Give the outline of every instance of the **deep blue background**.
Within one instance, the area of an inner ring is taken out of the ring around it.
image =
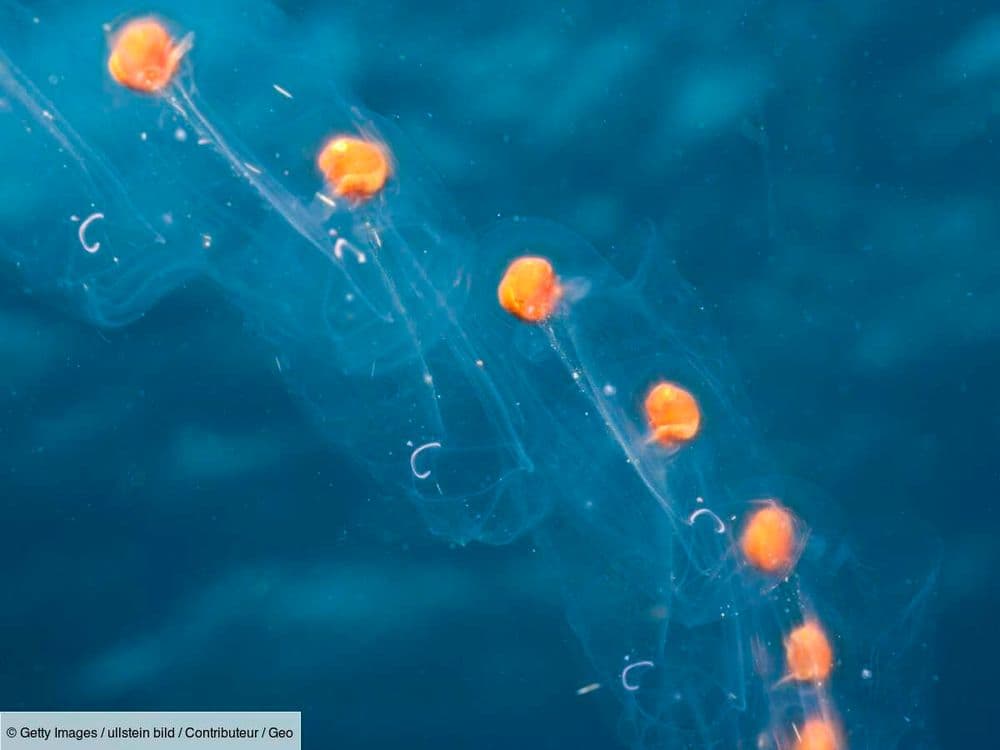
[[[647,218],[654,222],[718,321],[771,452],[788,474],[805,478],[868,538],[884,527],[929,528],[940,538],[944,568],[928,624],[933,674],[926,703],[942,747],[990,746],[997,660],[988,629],[1000,610],[996,587],[1000,336],[1000,204],[995,186],[1000,160],[995,139],[1000,108],[1000,13],[971,2],[730,2],[541,4],[515,0],[502,3],[281,3],[330,46],[330,79],[390,116],[417,141],[473,227],[513,212],[544,215],[576,228],[601,247]],[[503,549],[450,549],[425,538],[408,508],[378,495],[345,456],[329,452],[287,395],[268,351],[244,331],[240,317],[209,289],[189,286],[127,330],[102,331],[74,322],[24,294],[14,273],[4,268],[0,292],[0,563],[5,576],[0,607],[0,707],[281,707],[302,709],[311,746],[607,747],[613,743],[616,707],[573,694],[591,678],[563,618],[552,582],[524,543]],[[236,7],[219,5],[219,24]]]

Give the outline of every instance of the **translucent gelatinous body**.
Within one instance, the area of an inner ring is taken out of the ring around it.
[[[24,67],[8,62],[0,71],[11,106],[0,121],[0,154],[22,188],[20,200],[0,208],[6,219],[0,241],[25,278],[100,325],[120,325],[141,316],[158,299],[190,278],[208,279],[245,314],[249,325],[273,346],[278,369],[323,432],[371,468],[378,479],[416,499],[434,531],[449,536],[503,541],[521,534],[549,501],[505,501],[530,465],[511,422],[511,409],[477,361],[484,355],[457,319],[469,290],[471,236],[399,130],[332,95],[322,78],[301,78],[290,98],[266,86],[267,105],[248,97],[230,97],[211,76],[201,77],[196,52],[181,58],[189,31],[168,32],[169,22],[144,18],[113,27],[107,40],[97,13],[88,27],[75,18],[60,32],[58,15],[37,26],[27,16],[21,29],[4,37],[4,48],[18,50]],[[387,143],[405,163],[389,186],[362,204],[329,193],[323,174],[316,174],[315,154],[330,132],[371,133],[354,164],[366,161],[375,143]],[[294,31],[273,16],[245,23],[268,23],[268,35],[227,25],[259,75],[290,82],[300,74],[272,42]],[[108,43],[110,64],[67,68],[51,99],[32,82],[46,79],[63,37],[73,35],[96,51]],[[155,83],[156,97],[141,96],[136,86],[119,87],[116,73],[132,70],[125,83]],[[415,446],[438,442],[417,473],[409,463]],[[382,409],[391,414],[394,430],[367,416]],[[43,215],[48,221],[25,226],[19,217]],[[241,132],[233,133],[226,122],[242,122]]]

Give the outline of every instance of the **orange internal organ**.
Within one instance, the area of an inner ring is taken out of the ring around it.
[[[743,553],[749,563],[761,571],[768,573],[778,573],[791,566],[795,554],[796,534],[794,519],[788,510],[776,504],[768,504],[753,513],[744,528],[740,542]]]
[[[680,386],[670,382],[662,381],[653,386],[647,395],[644,404],[647,421],[653,433],[653,440],[663,445],[674,446],[690,441],[699,433],[701,419],[701,412],[696,400],[690,392]]]
[[[818,622],[811,620],[792,630],[785,640],[786,660],[790,678],[801,681],[822,682],[830,675],[833,665],[833,652],[825,632]]]
[[[383,188],[390,175],[390,161],[387,153],[381,145],[371,141],[349,136],[337,136],[328,141],[321,150],[317,159],[318,167],[336,195],[361,200],[371,198]]]
[[[562,296],[562,287],[551,263],[546,258],[531,256],[524,256],[516,259],[509,265],[498,286],[497,294],[501,307],[509,313],[526,322],[538,323],[548,318],[554,311]]]
[[[808,719],[802,727],[798,730],[794,750],[839,750],[841,746],[838,729],[831,720],[820,717],[813,717]]]
[[[183,57],[190,47],[190,42],[186,39],[177,44],[162,22],[151,16],[130,21],[115,35],[107,65],[112,78],[119,84],[127,88],[145,93],[155,93],[166,87],[173,77]]]

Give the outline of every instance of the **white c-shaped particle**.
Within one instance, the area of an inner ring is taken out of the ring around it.
[[[724,522],[712,511],[706,508],[699,508],[690,515],[688,519],[688,524],[692,525],[697,518],[703,515],[707,515],[715,521],[716,527],[716,533],[721,534],[725,533],[726,528]]]
[[[426,443],[416,448],[412,453],[410,459],[410,464],[411,470],[414,476],[419,479],[425,479],[429,477],[432,471],[428,470],[422,472],[417,470],[416,465],[417,456],[425,450],[433,448],[440,448],[441,444],[435,441]]]
[[[357,248],[344,238],[338,238],[335,242],[333,250],[334,256],[339,260],[343,259],[345,248],[354,255],[355,260],[360,264],[366,263],[367,259],[365,253]]]
[[[621,680],[623,688],[628,691],[633,692],[639,690],[639,685],[630,683],[628,680],[628,675],[630,671],[639,668],[652,668],[656,665],[651,661],[646,660],[633,663],[624,668],[621,674]]]
[[[100,249],[101,243],[98,241],[91,244],[87,242],[85,235],[87,229],[93,222],[104,218],[104,213],[96,212],[86,218],[80,225],[78,229],[78,238],[84,250],[90,254],[94,254]]]

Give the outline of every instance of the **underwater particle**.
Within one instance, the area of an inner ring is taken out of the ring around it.
[[[647,395],[644,404],[647,421],[653,433],[652,440],[666,446],[675,447],[691,440],[697,435],[700,428],[701,417],[700,408],[692,394],[680,386],[670,382],[662,381],[653,386]]]
[[[786,638],[784,644],[789,678],[800,681],[822,682],[831,674],[833,663],[833,652],[825,632],[818,622],[810,620],[792,630]]]
[[[711,510],[703,507],[695,510],[688,518],[688,524],[693,525],[696,520],[702,516],[706,516],[714,522],[716,534],[721,534],[725,533],[726,529],[725,523]]]
[[[424,444],[418,447],[411,453],[410,462],[411,473],[418,479],[427,479],[431,474],[431,470],[418,471],[416,464],[418,456],[425,451],[431,449],[441,448],[441,442],[433,441]]]
[[[317,158],[318,167],[336,195],[361,200],[371,198],[383,188],[390,175],[390,163],[388,155],[382,146],[374,142],[348,136],[337,136],[327,142],[321,150]]]
[[[769,573],[776,573],[788,568],[792,564],[795,551],[795,529],[792,514],[786,509],[774,503],[769,503],[752,514],[743,531],[740,543],[744,555],[749,563],[760,570]]]
[[[87,229],[94,222],[105,218],[103,213],[99,212],[95,212],[88,216],[80,225],[78,229],[78,238],[83,249],[87,252],[91,254],[97,253],[101,247],[101,243],[97,241],[89,244],[86,238]]]
[[[535,323],[543,321],[553,313],[562,295],[562,288],[551,263],[546,258],[531,256],[522,256],[511,262],[500,281],[497,291],[499,303],[503,309],[523,321]]]
[[[107,65],[109,73],[117,83],[127,88],[144,93],[157,93],[170,83],[182,59],[191,46],[191,35],[187,36],[179,42],[175,41],[163,23],[154,17],[145,17],[131,20],[114,36]]]
[[[654,662],[647,660],[635,662],[630,664],[624,668],[621,674],[621,682],[623,687],[626,691],[633,692],[639,690],[639,685],[629,680],[629,673],[636,669],[647,669],[655,667]]]
[[[816,716],[808,719],[802,727],[796,730],[797,738],[793,750],[836,750],[840,748],[839,734],[836,727],[831,720]]]

